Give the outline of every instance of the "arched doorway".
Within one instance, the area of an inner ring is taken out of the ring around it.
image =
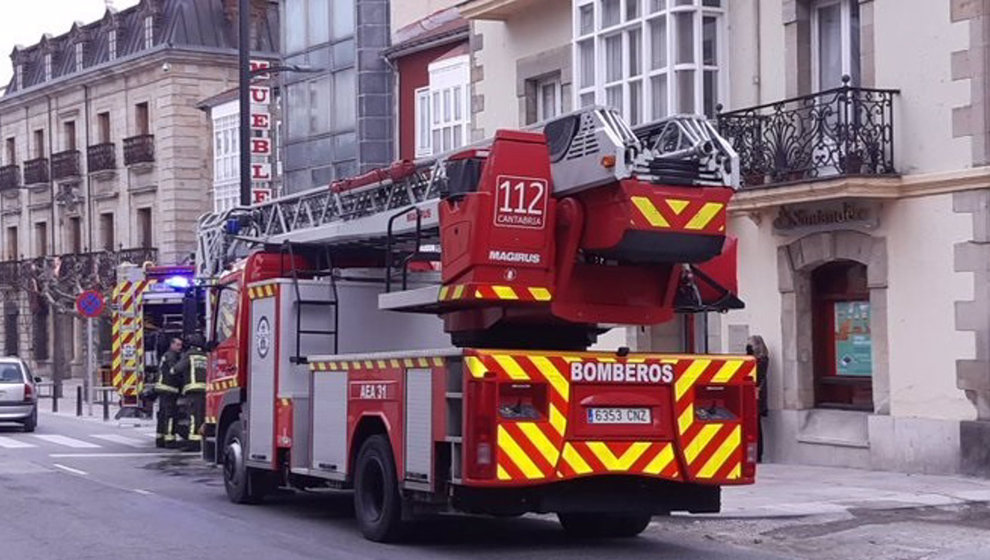
[[[814,370],[814,395],[816,407],[873,411],[873,343],[870,325],[871,311],[866,265],[854,261],[840,260],[821,265],[811,272]]]

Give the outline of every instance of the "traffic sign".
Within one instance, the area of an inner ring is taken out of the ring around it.
[[[93,290],[82,292],[76,299],[76,308],[80,315],[89,318],[95,318],[102,314],[105,308],[105,300],[100,292]]]

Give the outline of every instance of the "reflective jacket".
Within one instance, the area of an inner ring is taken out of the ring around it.
[[[206,369],[207,357],[203,350],[196,348],[192,348],[185,353],[179,362],[175,365],[174,370],[177,378],[181,380],[182,386],[181,392],[185,394],[193,392],[206,392]]]
[[[176,378],[174,369],[180,358],[179,353],[169,350],[164,355],[159,366],[158,379],[155,385],[155,391],[164,394],[178,394],[180,390],[181,380]]]

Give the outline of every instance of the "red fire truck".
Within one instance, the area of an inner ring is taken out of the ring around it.
[[[746,356],[588,351],[598,335],[617,325],[656,325],[681,314],[737,309],[734,240],[726,235],[726,207],[738,182],[736,153],[701,117],[676,117],[634,132],[611,109],[591,108],[551,121],[539,130],[500,130],[492,140],[427,161],[403,162],[318,189],[202,218],[197,266],[199,277],[212,280],[211,331],[205,458],[222,466],[228,498],[238,503],[257,502],[276,487],[353,489],[358,524],[367,538],[382,542],[400,538],[406,520],[418,515],[452,511],[511,516],[529,512],[555,512],[566,531],[581,535],[630,536],[641,532],[655,513],[719,511],[721,486],[754,482],[757,424],[754,360]]]

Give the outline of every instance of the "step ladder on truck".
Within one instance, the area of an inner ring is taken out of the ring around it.
[[[322,188],[201,219],[198,275],[212,280],[211,345],[205,459],[222,465],[226,491],[234,502],[257,502],[276,487],[353,489],[358,523],[366,538],[384,542],[401,538],[406,522],[415,515],[458,511],[485,514],[555,513],[568,533],[584,536],[632,536],[642,531],[655,513],[719,511],[721,486],[753,483],[755,474],[757,415],[754,360],[747,356],[588,351],[598,335],[616,325],[657,325],[677,314],[741,308],[736,292],[736,243],[726,232],[726,207],[738,184],[738,156],[701,116],[677,116],[634,132],[613,110],[593,107],[550,121],[536,131],[499,130],[491,140],[426,161],[404,162]]]

